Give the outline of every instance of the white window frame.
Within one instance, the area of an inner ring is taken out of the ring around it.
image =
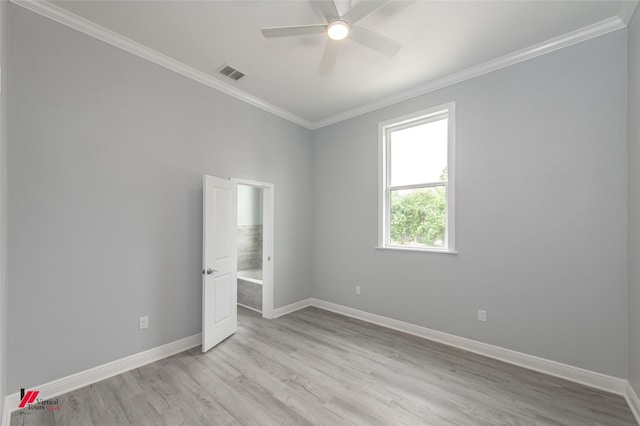
[[[379,186],[378,195],[379,199],[378,224],[378,249],[385,249],[405,251],[433,252],[442,253],[457,253],[455,242],[455,123],[455,102],[448,103],[379,123],[378,129],[379,141]],[[443,248],[429,247],[409,247],[390,245],[390,198],[391,190],[429,187],[428,184],[390,186],[388,173],[390,162],[388,136],[390,132],[438,120],[443,114],[447,115],[448,123],[447,170],[447,181],[444,185],[446,189],[446,217],[445,242]]]

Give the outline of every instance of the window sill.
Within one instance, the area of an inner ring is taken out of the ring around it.
[[[437,253],[440,254],[450,254],[457,255],[459,251],[451,250],[447,250],[429,249],[425,248],[407,247],[408,248],[400,247],[378,246],[375,247],[376,250],[403,251],[410,252]]]

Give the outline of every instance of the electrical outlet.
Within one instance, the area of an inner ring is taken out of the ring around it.
[[[140,330],[148,328],[149,324],[149,318],[148,316],[144,316],[139,318],[139,330]]]
[[[486,322],[487,320],[487,311],[485,310],[478,310],[478,320],[481,321]]]
[[[362,294],[361,293],[361,288],[360,286],[356,286],[355,289],[355,293],[358,295]]]

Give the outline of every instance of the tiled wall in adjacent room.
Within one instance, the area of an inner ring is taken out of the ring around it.
[[[256,225],[238,225],[238,240],[237,244],[238,252],[238,270],[258,269],[262,269],[262,249],[263,227],[261,224]]]

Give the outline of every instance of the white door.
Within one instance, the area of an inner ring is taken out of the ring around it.
[[[203,219],[203,287],[202,326],[202,352],[207,351],[237,331],[237,255],[235,251],[236,243],[231,239],[235,233],[232,227],[236,226],[237,203],[234,188],[237,187],[228,180],[206,175],[204,179]]]

